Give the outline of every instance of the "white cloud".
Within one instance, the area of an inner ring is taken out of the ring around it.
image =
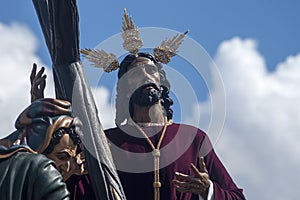
[[[300,168],[300,162],[299,158],[300,152],[300,137],[299,133],[300,129],[300,109],[299,105],[300,99],[300,54],[288,57],[285,61],[279,64],[274,72],[267,72],[267,68],[263,57],[257,50],[256,40],[248,39],[233,38],[233,39],[223,42],[219,47],[215,57],[215,61],[220,70],[226,91],[227,101],[227,105],[226,121],[222,135],[216,146],[217,152],[228,168],[230,173],[238,180],[238,184],[245,189],[245,193],[249,199],[296,199],[300,196],[297,187],[300,180],[300,176],[296,170]],[[199,106],[207,105],[207,102]]]
[[[104,87],[97,87],[92,90],[96,104],[96,105],[98,109],[98,114],[101,122],[104,129],[115,127],[115,122],[114,124],[115,118],[115,106],[114,102],[110,101],[110,94],[109,90]]]
[[[1,138],[15,130],[14,123],[20,113],[30,102],[30,84],[29,77],[33,62],[36,62],[41,67],[41,59],[36,55],[37,45],[37,41],[35,36],[30,29],[23,25],[22,24],[14,23],[7,25],[0,22],[0,59],[1,63],[0,84],[0,110],[2,111],[0,117],[0,123],[1,131],[0,136]],[[48,94],[53,84],[49,82],[46,95]],[[47,72],[45,73],[49,74],[51,73]]]

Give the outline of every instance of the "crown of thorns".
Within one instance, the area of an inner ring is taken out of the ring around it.
[[[138,28],[134,25],[131,15],[130,18],[124,8],[124,15],[122,21],[123,24],[122,28],[123,48],[133,54],[137,54],[139,50],[143,45],[142,39],[140,38],[140,34]],[[84,57],[96,67],[99,68],[103,68],[105,72],[110,72],[119,68],[119,63],[116,55],[107,52],[101,49],[97,49],[93,50],[93,49],[87,48],[80,50]],[[160,62],[166,64],[170,62],[171,57],[175,56],[179,47],[182,43],[184,38],[188,31],[181,34],[177,34],[171,38],[162,41],[161,45],[154,48],[153,53],[154,57]]]

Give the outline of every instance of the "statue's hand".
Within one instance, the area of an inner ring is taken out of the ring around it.
[[[184,192],[189,192],[193,193],[198,194],[205,198],[208,194],[209,186],[210,186],[209,175],[204,162],[203,158],[201,158],[199,163],[200,165],[200,169],[198,170],[195,165],[191,163],[191,170],[194,174],[194,176],[192,176],[176,172],[175,175],[176,179],[174,180],[173,181],[175,187],[177,191]]]
[[[48,77],[44,74],[43,76],[45,69],[44,67],[41,68],[37,74],[36,75],[37,66],[34,62],[30,77],[31,87],[30,93],[31,95],[31,102],[32,102],[38,99],[44,98],[44,91],[46,84],[46,77]]]

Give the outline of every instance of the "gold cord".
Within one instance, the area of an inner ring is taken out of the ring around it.
[[[160,188],[161,186],[159,174],[159,164],[160,150],[159,150],[163,139],[165,135],[165,133],[167,129],[168,123],[167,118],[165,118],[164,121],[164,127],[161,135],[156,148],[150,139],[147,135],[142,129],[141,127],[136,124],[133,120],[131,120],[133,125],[140,131],[147,141],[151,147],[153,151],[152,150],[152,154],[154,158],[154,180],[153,184],[154,190],[154,200],[159,200],[160,198]]]

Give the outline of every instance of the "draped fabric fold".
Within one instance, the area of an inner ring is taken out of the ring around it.
[[[98,112],[95,103],[90,87],[86,79],[82,64],[80,60],[79,47],[79,35],[78,24],[79,20],[76,0],[33,0],[34,5],[45,39],[53,64],[53,73],[55,84],[56,98],[68,100],[72,103],[74,114],[79,117],[83,124],[83,133],[81,137],[84,145],[88,170],[90,175],[92,185],[97,199],[119,199],[115,196],[125,200],[125,195],[114,164],[111,155],[107,140],[98,116]]]

